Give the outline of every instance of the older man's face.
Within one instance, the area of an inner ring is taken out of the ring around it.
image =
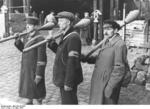
[[[58,21],[58,23],[60,30],[65,30],[70,24],[70,20],[69,20],[65,18],[59,18]]]
[[[113,37],[116,32],[117,34],[117,30],[115,29],[113,29],[112,25],[106,24],[104,24],[103,27],[103,32],[104,38],[109,38]]]

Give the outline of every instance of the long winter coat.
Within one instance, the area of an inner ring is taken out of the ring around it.
[[[53,50],[56,54],[53,70],[53,81],[55,85],[59,87],[63,87],[65,85],[72,87],[75,87],[83,81],[82,69],[81,66],[80,62],[81,48],[81,43],[80,38],[78,33],[76,32],[71,28],[67,32],[62,39],[58,45],[56,42],[50,42],[48,46],[51,50]]]
[[[24,98],[35,99],[44,98],[46,94],[45,83],[45,68],[47,59],[46,54],[46,45],[43,45],[28,52],[22,53],[21,70],[20,74],[19,91],[19,96]],[[24,37],[26,38],[22,41],[20,40],[16,40],[15,42],[15,46],[21,51],[23,50],[23,48],[29,47],[34,44],[45,39],[42,37],[41,37],[37,32],[37,34],[33,34],[35,35],[34,38],[32,38],[28,40],[27,38],[34,37],[30,35]],[[42,79],[38,85],[35,84],[34,80],[36,75],[41,76],[42,78]],[[30,41],[32,42],[29,42]]]
[[[119,35],[115,37],[109,42],[105,45],[103,46],[98,55],[95,59],[95,57],[90,57],[88,60],[89,63],[94,63],[96,60],[95,67],[92,77],[91,82],[90,103],[91,104],[117,104],[119,97],[120,90],[122,81],[125,74],[125,62],[127,62],[127,57],[126,59],[127,54],[127,50],[126,46],[124,42]]]

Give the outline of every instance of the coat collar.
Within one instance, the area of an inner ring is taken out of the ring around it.
[[[109,42],[111,46],[112,46],[117,42],[120,40],[122,40],[120,35],[117,33],[116,36],[113,37],[110,42]]]
[[[69,28],[67,32],[63,35],[62,36],[59,44],[60,44],[69,36],[67,35],[74,31],[73,27],[72,27],[70,28]],[[67,36],[67,37],[66,38],[66,36]]]
[[[73,27],[70,27],[67,32],[63,35],[63,41],[67,35],[72,32],[73,32]]]
[[[100,50],[104,50],[106,48],[111,47],[120,40],[122,40],[119,34],[118,34],[112,38],[111,41],[109,41],[105,46],[104,44]]]

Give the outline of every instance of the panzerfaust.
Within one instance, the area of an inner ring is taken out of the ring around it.
[[[46,43],[50,40],[52,39],[56,39],[65,34],[61,32],[59,32],[57,33],[51,37],[50,38],[46,38],[46,39],[40,42],[29,47],[24,49],[23,52],[25,52],[30,51],[30,50],[39,46]],[[91,21],[91,19],[85,18],[83,19],[81,19],[78,23],[73,26],[74,28],[75,29],[87,27],[90,23]]]
[[[132,10],[134,11],[130,11],[128,15],[126,16],[125,21],[121,26],[121,27],[125,26],[125,25],[130,23],[134,21],[138,16],[140,12],[139,10]],[[86,56],[87,57],[91,56],[94,52],[100,48],[100,46],[108,39],[104,39],[95,46],[93,48]]]
[[[14,39],[18,37],[23,37],[30,33],[34,31],[46,30],[50,30],[54,28],[56,25],[53,23],[48,23],[39,28],[35,30],[27,32],[21,33],[18,35],[11,36],[3,39],[1,41],[0,39],[0,43],[8,41]]]

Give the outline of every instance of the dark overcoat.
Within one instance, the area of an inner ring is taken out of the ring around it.
[[[90,104],[117,104],[119,97],[120,90],[122,81],[125,74],[125,62],[127,62],[127,57],[126,59],[127,53],[127,49],[125,43],[121,38],[119,35],[115,37],[112,40],[102,47],[97,57],[92,57],[88,59],[89,63],[92,63],[96,61],[94,70],[91,81],[90,100]]]
[[[63,87],[65,85],[72,87],[76,87],[77,85],[83,81],[82,69],[81,66],[80,62],[81,48],[81,43],[80,38],[78,33],[72,30],[74,29],[70,28],[64,36],[62,36],[62,38],[59,44],[58,45],[55,41],[51,41],[48,46],[51,50],[53,50],[56,54],[55,60],[53,68],[53,81],[55,85],[59,87]]]
[[[45,68],[47,60],[46,51],[46,46],[45,44],[41,46],[40,46],[37,48],[35,48],[28,52],[22,53],[21,68],[20,76],[19,89],[19,96],[24,98],[35,99],[44,98],[46,94],[45,83]],[[30,35],[25,36],[24,40],[22,42],[20,39],[15,41],[15,46],[21,51],[25,48],[29,47],[34,44],[45,39],[42,37],[41,37],[37,32],[34,37]],[[34,80],[36,75],[41,76],[42,78],[42,79],[38,85],[35,84]],[[31,38],[32,37],[34,38]],[[29,39],[30,38],[32,39]]]

